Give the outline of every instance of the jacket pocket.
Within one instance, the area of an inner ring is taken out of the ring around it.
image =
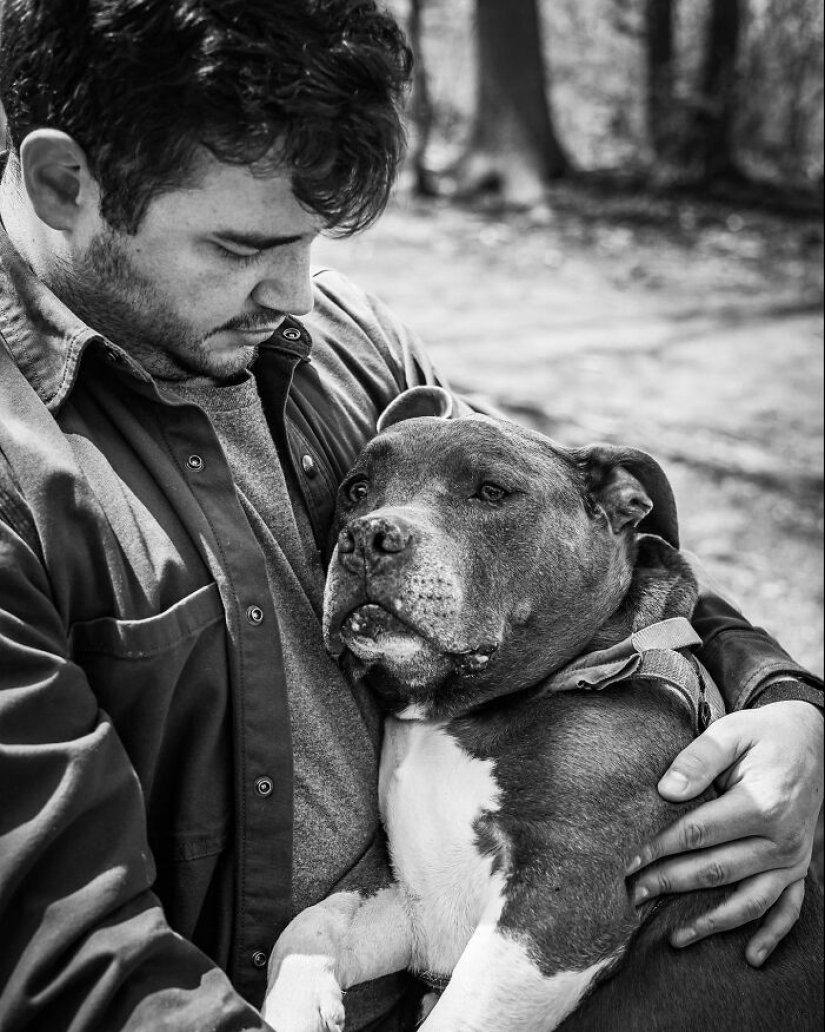
[[[140,620],[121,620],[107,617],[72,626],[70,638],[73,653],[76,658],[92,655],[99,655],[125,659],[145,659],[174,649],[209,626],[224,619],[224,611],[217,584],[212,583],[196,591],[160,614]]]
[[[217,584],[199,589],[158,615],[138,620],[101,618],[74,626],[71,633],[72,657],[86,677],[102,712],[111,720],[137,774],[145,796],[151,845],[179,839],[194,840],[200,849],[219,851],[231,806],[231,712],[229,690],[228,649],[224,611]]]

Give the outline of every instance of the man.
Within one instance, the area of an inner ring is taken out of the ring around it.
[[[309,274],[310,246],[319,232],[354,232],[382,210],[402,151],[399,105],[409,72],[409,54],[395,23],[367,0],[5,0],[0,39],[0,94],[7,113],[9,150],[0,189],[2,284],[0,288],[0,865],[0,1029],[259,1029],[268,953],[293,913],[350,882],[378,886],[388,875],[377,818],[376,783],[381,718],[368,695],[349,689],[323,650],[320,633],[324,549],[337,483],[373,431],[380,411],[406,387],[436,380],[424,353],[384,309],[333,273]],[[821,698],[812,681],[765,635],[715,599],[697,615],[708,662],[724,686],[733,713],[675,764],[689,780],[661,790],[687,798],[728,769],[730,791],[686,828],[679,826],[640,856],[639,895],[690,889],[708,879],[741,882],[717,928],[767,915],[751,950],[768,952],[791,926],[810,856],[822,760]],[[400,975],[348,996],[348,1029],[408,1028],[416,989]]]

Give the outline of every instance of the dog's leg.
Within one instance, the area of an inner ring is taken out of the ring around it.
[[[551,1032],[574,1010],[598,974],[613,961],[610,957],[583,970],[561,971],[549,977],[541,972],[530,957],[528,946],[499,927],[494,919],[480,924],[455,968],[450,984],[430,1015],[421,1027],[420,1032],[500,1032],[504,1020],[508,1032]]]
[[[367,899],[357,893],[339,893],[298,915],[279,938],[270,959],[267,995],[262,1012],[264,1019],[279,1032],[344,1032],[343,992],[350,987],[408,968],[411,957],[411,930],[400,890],[394,885]]]

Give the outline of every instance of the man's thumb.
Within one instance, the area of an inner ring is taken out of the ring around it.
[[[735,762],[739,754],[738,736],[726,727],[727,718],[723,718],[712,725],[710,729],[692,743],[678,755],[658,784],[658,791],[667,801],[680,802],[695,798],[707,789],[725,771]]]

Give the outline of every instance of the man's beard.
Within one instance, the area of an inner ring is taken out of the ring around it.
[[[230,379],[244,371],[256,359],[257,347],[240,347],[231,354],[218,355],[209,350],[208,334],[196,331],[176,314],[166,298],[136,269],[113,233],[105,232],[93,238],[86,252],[69,266],[61,263],[48,278],[47,285],[55,295],[91,328],[122,348],[157,379],[177,381],[202,377],[218,380]],[[218,329],[244,328],[236,321]]]

